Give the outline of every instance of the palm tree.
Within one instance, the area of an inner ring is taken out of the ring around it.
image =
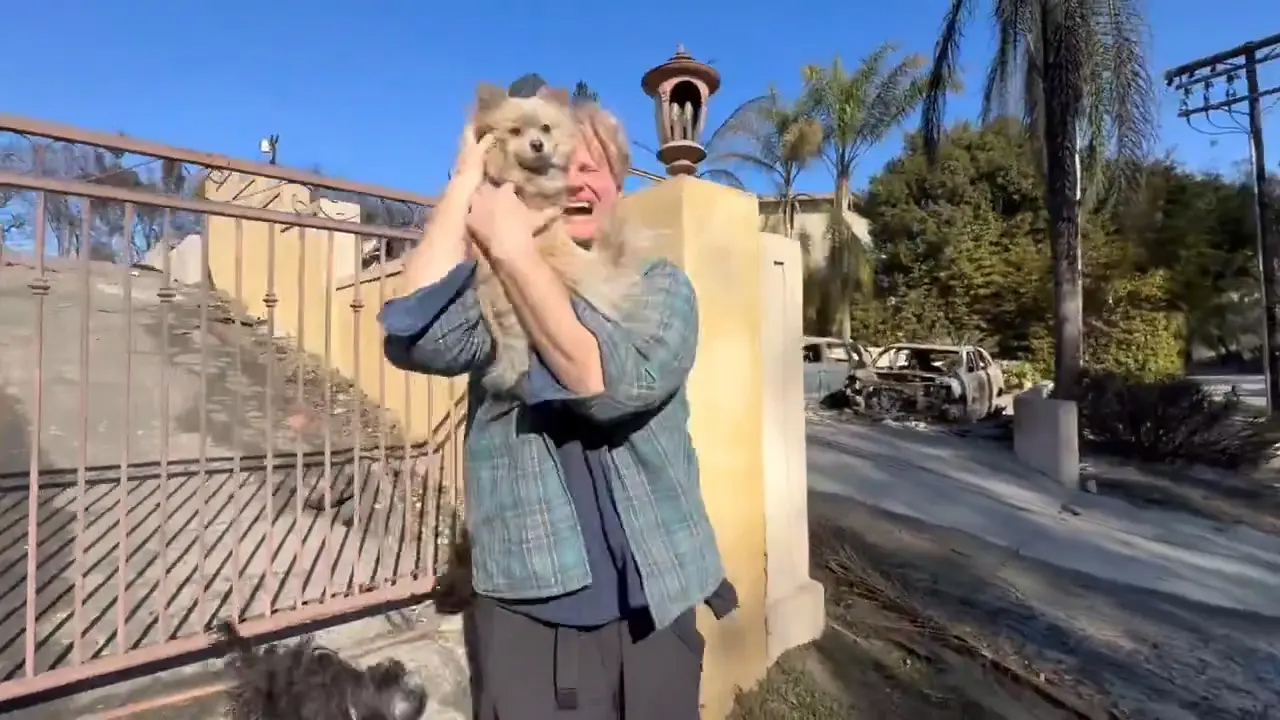
[[[992,16],[997,44],[984,89],[984,120],[1018,106],[1035,144],[1044,177],[1054,275],[1055,397],[1075,400],[1082,368],[1083,342],[1080,243],[1081,213],[1104,193],[1104,171],[1112,185],[1104,194],[1114,198],[1132,187],[1155,139],[1154,91],[1145,60],[1145,23],[1136,0],[993,0]],[[956,75],[962,31],[976,9],[977,0],[952,0],[937,43],[921,122],[927,151],[935,158],[943,131],[947,86]]]
[[[878,47],[851,70],[847,70],[838,57],[827,67],[811,65],[802,69],[805,87],[801,103],[803,111],[819,120],[823,131],[821,156],[830,170],[834,184],[832,219],[828,226],[828,256],[823,268],[822,291],[823,301],[835,316],[835,330],[842,339],[850,336],[850,305],[871,286],[872,272],[866,249],[846,221],[845,209],[849,205],[851,178],[858,162],[868,150],[883,141],[920,106],[925,94],[924,59],[913,54],[891,65],[890,58],[896,47],[887,43]]]
[[[790,238],[794,230],[795,192],[796,181],[811,160],[818,155],[822,139],[822,128],[804,109],[783,99],[777,91],[771,88],[768,93],[749,100],[738,106],[711,135],[706,145],[708,157],[699,176],[741,189],[746,187],[738,172],[750,169],[762,174],[779,200],[783,215],[783,234]]]

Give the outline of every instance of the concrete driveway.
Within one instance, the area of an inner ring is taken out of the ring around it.
[[[1041,561],[1113,582],[1159,591],[1209,605],[1280,617],[1280,538],[1246,528],[1219,524],[1175,512],[1137,508],[1114,498],[1076,494],[1069,499],[1078,514],[1064,509],[1066,490],[1018,465],[1009,452],[986,442],[906,428],[838,423],[811,419],[808,431],[808,480],[811,491],[837,494],[944,528],[959,530]]]

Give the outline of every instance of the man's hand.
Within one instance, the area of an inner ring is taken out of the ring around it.
[[[521,257],[535,248],[534,236],[562,211],[557,207],[539,211],[530,210],[516,194],[514,186],[508,183],[500,187],[483,184],[473,193],[470,210],[466,220],[467,229],[481,250],[491,258],[504,260]]]
[[[485,183],[484,157],[496,142],[490,134],[477,140],[474,127],[468,124],[461,135],[459,151],[450,179],[438,203],[431,213],[421,241],[410,252],[405,259],[403,272],[398,278],[399,295],[408,294],[439,281],[453,268],[476,251],[468,237],[466,219],[474,192]]]
[[[468,194],[472,193],[484,183],[485,177],[484,163],[488,152],[497,142],[491,134],[486,134],[477,140],[474,126],[469,122],[464,128],[460,141],[460,146],[453,170],[450,175],[451,185],[454,181]]]

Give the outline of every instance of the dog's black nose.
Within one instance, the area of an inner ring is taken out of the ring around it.
[[[530,149],[535,153],[539,153],[543,152],[545,146],[543,140],[536,137],[530,140],[529,145]]]

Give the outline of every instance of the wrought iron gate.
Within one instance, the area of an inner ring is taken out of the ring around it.
[[[388,296],[400,249],[419,238],[431,198],[292,170],[0,114],[0,553],[0,702],[194,652],[209,645],[213,621],[228,618],[249,636],[423,595],[434,583],[437,559],[457,514],[462,399],[456,385],[406,377],[383,362],[370,316]]]

